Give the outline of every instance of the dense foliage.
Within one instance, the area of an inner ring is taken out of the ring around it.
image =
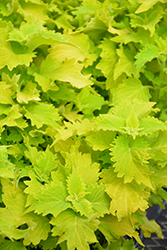
[[[1,0],[0,6],[0,144],[0,250],[17,250],[34,249],[51,250],[55,249],[70,250],[104,249],[109,250],[135,250],[134,239],[142,245],[138,232],[140,229],[147,238],[154,232],[162,238],[161,228],[153,221],[149,221],[146,216],[147,207],[158,203],[163,209],[163,199],[167,199],[166,193],[162,187],[167,187],[167,102],[167,65],[167,1],[162,0],[21,0]]]

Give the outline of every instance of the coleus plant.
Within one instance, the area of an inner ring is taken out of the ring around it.
[[[51,250],[55,249],[70,250],[107,249],[135,250],[134,239],[144,247],[137,231],[142,230],[145,237],[150,237],[154,231],[161,239],[163,237],[160,227],[154,220],[149,221],[146,216],[146,209],[156,203],[163,209],[163,200],[167,198],[166,191],[161,187],[167,187],[167,116],[166,103],[167,87],[166,83],[167,73],[166,63],[167,55],[167,33],[166,28],[167,14],[167,5],[165,0],[135,0],[21,0],[3,0],[0,5],[0,133],[0,250],[11,249],[15,250],[36,249]]]

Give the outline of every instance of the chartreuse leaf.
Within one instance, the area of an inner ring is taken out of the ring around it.
[[[120,48],[122,49],[117,49],[116,51],[119,57],[118,61],[115,65],[114,74],[114,80],[116,80],[122,73],[126,73],[126,75],[130,77],[132,76],[136,76],[136,68],[134,63],[133,54],[132,56],[132,51],[125,47]]]
[[[145,211],[148,207],[148,205],[147,200],[149,196],[149,192],[145,191],[145,188],[141,185],[137,184],[134,180],[130,183],[124,183],[123,179],[117,177],[112,168],[108,168],[110,169],[104,169],[102,173],[102,181],[105,185],[107,194],[109,195],[112,200],[110,204],[110,210],[111,214],[116,215],[117,215],[119,222],[122,218],[126,217],[131,216],[131,214],[139,209],[143,211]]]
[[[13,241],[6,240],[2,243],[1,244],[1,250],[26,250],[26,248],[21,242]]]
[[[100,130],[98,131],[91,131],[89,135],[87,136],[86,137],[86,141],[88,141],[88,143],[93,149],[94,150],[98,150],[102,151],[109,148],[116,134],[116,133],[112,131],[108,131]]]
[[[14,176],[14,174],[15,166],[8,160],[7,147],[3,146],[0,146],[0,177],[7,178],[13,178]]]
[[[31,1],[26,1],[22,2],[22,3],[19,7],[17,11],[19,14],[23,16],[26,21],[34,23],[32,22],[35,22],[36,24],[37,21],[41,23],[43,23],[45,22],[43,21],[48,19],[48,15],[47,14],[48,10],[47,5],[46,5],[42,2],[38,0],[35,0]]]
[[[53,44],[49,50],[49,53],[48,58],[53,58],[57,60],[62,62],[63,61],[75,58],[76,61],[84,61],[84,65],[87,67],[88,65],[92,65],[93,61],[95,61],[97,58],[97,54],[93,53],[94,46],[87,34],[81,33],[73,33],[75,34],[71,34],[67,35],[67,42],[62,43],[58,42]]]
[[[123,83],[118,85],[118,87],[117,88],[113,88],[111,91],[113,95],[113,97],[112,101],[114,104],[115,105],[119,104],[124,99],[128,100],[132,100],[135,98],[136,98],[142,101],[148,102],[151,96],[150,97],[149,90],[149,86],[143,86],[140,80],[139,80],[135,78],[129,78],[124,80],[123,79]]]
[[[144,13],[134,14],[132,13],[128,15],[131,17],[131,22],[130,20],[131,27],[137,28],[135,27],[141,27],[145,29],[145,30],[149,30],[151,34],[151,38],[154,34],[155,30],[155,26],[162,18],[164,13],[163,8],[159,5],[155,5],[153,8]]]
[[[77,175],[76,171],[73,171],[68,178],[67,183],[67,188],[69,195],[66,199],[67,201],[71,201],[73,205],[77,212],[80,212],[81,215],[84,215],[89,218],[92,214],[92,212],[93,212],[91,203],[86,199],[85,198],[86,193],[86,188],[85,184],[82,180],[79,175]]]
[[[140,134],[143,135],[147,135],[159,130],[163,130],[162,131],[167,129],[167,128],[164,123],[157,119],[158,118],[147,116],[149,117],[144,117],[141,119],[139,128],[141,128],[141,130]]]
[[[82,216],[81,216],[70,209],[67,210],[59,214],[57,218],[53,217],[50,222],[53,226],[52,233],[53,236],[59,236],[58,244],[62,242],[67,241],[67,246],[68,250],[74,250],[75,248],[83,250],[88,250],[90,249],[89,244],[97,242],[96,235],[95,237],[94,231],[96,231],[98,223],[100,223],[95,219],[89,219],[89,221],[86,217]]]
[[[162,187],[167,187],[167,165],[164,166],[166,167],[161,168],[157,167],[156,166],[155,171],[150,178],[151,178],[151,182],[153,186],[156,189],[154,190],[158,190]]]
[[[119,131],[121,132],[126,125],[125,120],[124,118],[117,116],[111,113],[107,113],[109,114],[101,114],[97,117],[96,122],[97,125],[99,130],[101,129],[105,131],[105,130],[114,131]]]
[[[162,239],[164,238],[162,232],[160,225],[157,224],[155,220],[148,220],[147,216],[144,213],[144,216],[142,218],[144,222],[140,227],[144,236],[144,237],[149,238],[150,238],[152,233],[156,233],[158,237]]]
[[[52,59],[44,59],[40,65],[40,68],[37,70],[32,68],[30,72],[28,72],[34,76],[37,83],[41,86],[43,91],[46,92],[49,90],[55,91],[59,90],[58,86],[54,83],[55,77],[54,73],[55,69],[59,68],[61,64],[61,63],[56,61]]]
[[[22,43],[25,43],[27,47],[31,49],[31,51],[33,51],[38,47],[44,44],[51,44],[58,41],[66,41],[66,38],[61,34],[57,32],[56,34],[54,31],[48,30],[44,27],[43,27],[42,23],[36,20],[33,22],[22,23],[19,30],[17,29],[13,29],[9,34],[9,41],[14,41]]]
[[[154,133],[155,131],[162,130],[166,130],[166,127],[163,122],[154,117],[148,116],[148,115],[152,110],[151,106],[152,107],[155,103],[143,102],[141,102],[137,104],[137,100],[135,100],[131,101],[123,100],[121,104],[116,106],[112,109],[112,113],[102,114],[101,114],[97,117],[95,121],[97,125],[99,130],[101,129],[103,130],[116,131],[129,134],[130,135],[135,139],[137,135],[146,135]]]
[[[85,22],[89,20],[90,20],[91,17],[95,16],[96,12],[100,9],[102,8],[102,3],[96,0],[95,1],[91,0],[92,1],[84,0],[83,0],[81,5],[77,6],[76,11],[75,9],[72,13],[75,15],[75,19],[79,22],[79,26],[85,25],[84,24]]]
[[[81,71],[83,67],[83,65],[75,62],[75,59],[71,59],[64,61],[64,62],[59,68],[55,69],[54,74],[54,78],[57,80],[65,82],[68,82],[73,86],[77,88],[82,88],[86,86],[89,86],[93,84],[91,80],[89,80],[90,75],[86,75],[88,76],[82,74]]]
[[[127,239],[125,240],[121,238],[122,239],[117,240],[117,241],[110,244],[106,250],[110,249],[111,250],[119,249],[124,250],[136,250],[135,246],[134,241],[133,239],[129,239],[131,240]],[[101,250],[103,249],[98,249]]]
[[[147,44],[139,51],[141,52],[138,52],[135,56],[136,62],[135,60],[136,69],[138,73],[144,65],[148,62],[152,61],[153,59],[158,57],[160,52],[159,53],[159,49],[153,44]]]
[[[26,104],[30,101],[34,100],[35,101],[40,101],[41,99],[39,97],[39,92],[36,88],[37,85],[34,83],[30,81],[28,81],[22,91],[18,91],[17,94],[17,101],[20,103],[26,103]]]
[[[0,84],[0,103],[3,104],[12,104],[13,106],[14,102],[12,98],[13,94],[14,96],[14,91],[11,90],[11,85],[6,83],[5,81],[1,81]]]
[[[24,116],[20,113],[20,111],[21,113],[20,108],[18,104],[16,104],[14,105],[9,107],[4,111],[5,115],[2,115],[0,121],[0,127],[4,127],[2,126],[6,125],[10,127],[13,126],[16,126],[22,129],[26,127],[27,127],[27,123],[26,122],[23,118],[22,116]]]
[[[56,160],[57,157],[49,150],[49,146],[45,151],[37,151],[36,147],[32,147],[28,146],[28,151],[25,152],[25,154],[29,159],[33,166],[33,169],[37,178],[40,182],[48,182],[49,178],[51,175],[52,170],[57,169],[58,162]]]
[[[141,3],[141,4],[138,9],[137,9],[135,13],[139,13],[144,12],[152,8],[152,6],[153,6],[157,3],[159,2],[166,3],[165,0],[146,0],[146,1],[142,3],[140,0],[139,3]]]
[[[24,244],[28,246],[31,242],[35,245],[39,244],[40,240],[44,240],[48,237],[48,233],[50,230],[49,220],[45,217],[40,216],[33,213],[27,213],[25,206],[26,196],[21,185],[17,186],[8,179],[0,179],[3,187],[3,193],[2,198],[5,208],[0,208],[0,230],[2,235],[11,239],[23,239]]]
[[[0,69],[4,68],[7,65],[9,69],[10,70],[11,70],[17,66],[20,65],[24,65],[29,66],[32,61],[32,58],[35,57],[35,53],[30,50],[29,48],[24,45],[22,45],[18,42],[14,41],[8,41],[8,30],[0,27],[1,36],[0,43],[0,57],[1,55]]]
[[[123,218],[120,222],[117,218],[117,217],[110,215],[105,215],[104,217],[99,219],[100,223],[98,226],[98,228],[105,236],[108,242],[108,243],[113,242],[114,242],[120,238],[122,236],[128,235],[130,238],[134,237],[140,245],[144,246],[140,239],[139,235],[138,234],[134,229],[134,226],[131,221],[128,217]],[[112,249],[112,247],[110,248]],[[113,249],[114,250],[115,248]]]
[[[143,102],[142,100],[140,101],[137,99],[129,100],[125,99],[113,108],[113,113],[117,116],[119,116],[126,119],[127,121],[128,117],[132,114],[132,109],[134,109],[134,111],[139,120],[144,117],[148,115],[151,111],[155,111],[154,110],[152,107],[157,103],[153,102]]]
[[[108,214],[109,212],[110,199],[108,195],[106,194],[105,190],[104,185],[99,184],[101,185],[96,184],[94,185],[92,184],[87,188],[88,192],[85,197],[91,204],[92,206],[93,211],[101,217],[105,216],[104,215],[104,214]]]
[[[79,110],[83,112],[85,116],[85,118],[92,118],[93,114],[94,111],[99,109],[100,110],[102,106],[102,105],[106,104],[103,97],[95,94],[91,93],[91,90],[88,86],[86,89],[86,87],[82,89],[78,95],[78,97],[76,101],[76,104],[79,109]]]
[[[93,163],[92,164],[91,154],[81,154],[78,150],[79,145],[80,147],[80,143],[77,143],[71,147],[71,150],[69,154],[68,153],[65,159],[66,163],[66,167],[71,170],[76,170],[78,174],[79,175],[80,175],[83,181],[86,185],[95,184],[97,181],[99,177],[99,164],[95,162]]]
[[[111,160],[116,163],[114,163],[113,167],[115,168],[114,172],[118,172],[117,176],[120,177],[124,177],[124,182],[126,183],[131,182],[134,178],[138,184],[144,183],[148,187],[152,188],[152,186],[150,180],[150,175],[153,173],[149,170],[148,165],[148,160],[150,159],[149,150],[147,143],[141,138],[137,138],[133,140],[129,137],[119,136],[115,141],[112,148],[111,149],[110,148],[112,157]]]
[[[52,126],[56,126],[56,121],[60,120],[58,113],[58,111],[52,104],[42,103],[32,103],[26,106],[25,105],[26,115],[25,113],[26,118],[30,119],[33,127],[35,124],[37,128],[39,128],[43,126],[43,124],[51,125]]]
[[[160,131],[158,136],[156,140],[151,146],[152,150],[151,149],[151,154],[154,160],[159,161],[159,164],[163,164],[163,165],[167,163],[167,157],[166,159],[167,155],[167,131]]]
[[[54,215],[55,217],[60,213],[66,209],[71,207],[71,203],[66,200],[67,196],[68,196],[66,188],[63,183],[57,180],[51,181],[49,184],[41,185],[40,192],[37,190],[35,193],[34,186],[34,180],[30,181],[26,181],[26,185],[29,187],[24,191],[32,195],[34,199],[28,209],[28,211],[34,211],[39,214],[42,213],[44,216],[50,213]]]
[[[113,70],[118,59],[118,56],[116,52],[116,44],[110,40],[106,38],[104,38],[104,40],[99,46],[102,50],[101,54],[100,55],[101,59],[99,63],[97,64],[96,68],[101,70],[105,77],[109,77],[111,73],[111,71],[113,75]]]

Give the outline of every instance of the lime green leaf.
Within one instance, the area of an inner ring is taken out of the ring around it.
[[[154,111],[152,107],[157,103],[153,102],[146,102],[140,101],[137,99],[131,100],[127,100],[127,98],[114,107],[113,111],[116,116],[119,116],[125,119],[127,119],[127,117],[129,117],[133,109],[139,120],[144,117],[148,115],[151,111]]]
[[[115,168],[114,172],[118,172],[117,176],[120,177],[124,177],[124,182],[126,183],[131,182],[134,178],[138,184],[144,183],[147,186],[151,188],[152,186],[150,180],[150,176],[152,173],[149,169],[147,165],[148,165],[148,159],[150,159],[150,156],[148,150],[149,150],[148,146],[145,141],[141,138],[136,138],[135,140],[131,140],[131,138],[127,137],[119,136],[115,141],[113,146],[111,149],[110,148],[112,157],[111,160],[116,163],[112,166]]]
[[[141,186],[143,185],[138,185],[134,180],[130,183],[124,183],[123,179],[117,177],[112,168],[108,169],[103,170],[102,176],[102,180],[104,183],[106,187],[106,191],[112,200],[110,204],[110,210],[111,214],[116,215],[117,215],[119,222],[123,217],[127,217],[132,215],[131,214],[139,209],[143,211],[144,211],[148,208],[148,204],[146,200],[148,199],[149,195],[149,193]]]
[[[105,23],[101,20],[100,19],[100,15],[99,17],[95,16],[97,17],[92,18],[88,23],[82,30],[83,32],[88,34],[91,39],[94,40],[94,41],[103,39],[103,38],[107,32],[107,27]]]
[[[164,238],[162,232],[160,225],[157,224],[155,220],[148,220],[148,219],[145,214],[142,219],[143,219],[144,223],[141,225],[141,229],[144,236],[144,237],[149,238],[150,238],[152,233],[156,233],[158,237],[162,239]]]
[[[43,21],[48,19],[48,14],[47,16],[48,9],[45,4],[40,2],[40,5],[38,0],[29,1],[26,1],[22,2],[22,3],[19,7],[17,11],[18,13],[24,17],[24,21],[25,20],[31,23],[31,22],[33,23],[35,22],[36,24],[38,20],[39,23],[43,23],[45,22]]]
[[[125,44],[127,44],[131,42],[143,44],[142,45],[148,44],[152,42],[152,38],[150,36],[149,32],[141,27],[140,26],[136,32],[135,32],[131,30],[129,30],[124,34],[123,32],[112,38],[111,37],[111,41],[118,43]]]
[[[3,104],[14,104],[14,100],[13,102],[12,97],[14,94],[14,93],[11,89],[11,85],[7,84],[6,83],[5,81],[1,81],[0,84],[0,94],[1,92],[0,97],[0,103]]]
[[[30,187],[25,191],[29,193],[31,192],[31,194],[34,198],[33,202],[32,203],[28,209],[28,211],[30,211],[34,210],[38,214],[42,213],[44,216],[50,213],[54,215],[55,217],[60,213],[68,208],[72,207],[71,206],[70,202],[66,201],[66,199],[68,195],[66,189],[66,188],[61,182],[57,181],[53,181],[41,187],[41,192],[37,191],[34,190],[34,184],[32,183],[33,186],[31,188],[31,181],[27,181],[26,184]]]
[[[83,117],[83,115],[82,114],[78,114],[79,112],[78,110],[74,111],[76,110],[73,110],[73,103],[70,103],[68,104],[63,107],[62,107],[61,111],[61,115],[62,115],[68,120],[72,122],[78,121],[82,119]]]
[[[99,185],[97,184],[95,185],[90,185],[88,189],[88,194],[86,194],[86,198],[91,204],[94,211],[94,213],[99,213],[97,214],[101,217],[103,217],[104,214],[108,214],[109,212],[110,199],[107,194],[106,194],[104,189],[105,189],[103,185]]]
[[[99,131],[101,129],[105,131],[106,130],[119,131],[121,132],[125,126],[126,122],[125,123],[125,119],[122,119],[124,118],[111,114],[113,113],[110,113],[106,114],[100,114],[98,118],[96,119],[96,123],[98,127]]]
[[[155,171],[150,178],[151,178],[151,182],[153,186],[155,189],[156,190],[160,189],[162,187],[167,187],[167,164],[166,166],[162,168],[158,167],[155,170]]]
[[[115,64],[114,75],[114,80],[116,80],[122,73],[126,73],[127,76],[131,77],[132,75],[135,76],[136,74],[136,68],[134,64],[134,61],[132,53],[128,48],[122,47],[122,49],[117,49],[116,51],[119,57],[119,59],[117,63]]]
[[[73,173],[69,175],[67,182],[67,189],[70,196],[70,197],[67,198],[70,199],[68,198],[73,199],[75,199],[79,201],[81,199],[85,196],[86,192],[85,190],[86,190],[85,184],[81,178],[81,177],[77,175],[76,171],[73,171]]]
[[[8,160],[7,147],[3,146],[0,146],[0,176],[4,178],[14,178],[14,174],[13,176],[15,168],[13,164]]]
[[[142,67],[148,62],[152,61],[154,58],[158,57],[159,53],[159,49],[155,45],[151,44],[146,44],[142,50],[138,53],[135,56],[135,57],[137,60],[135,62],[136,67],[137,71],[138,73]]]
[[[26,158],[27,157],[28,157],[33,166],[33,169],[37,179],[41,182],[48,182],[48,180],[51,174],[52,170],[56,169],[58,164],[56,160],[57,156],[52,153],[49,149],[49,147],[44,151],[37,151],[36,147],[30,147],[29,145],[28,150],[29,151],[25,151]]]
[[[118,87],[114,89],[114,87],[111,91],[113,95],[113,99],[112,101],[114,104],[115,105],[119,104],[123,99],[130,100],[134,100],[132,99],[136,98],[143,101],[148,102],[151,96],[149,92],[149,86],[143,86],[140,80],[139,80],[135,78],[130,78],[123,80],[123,83],[118,85]]]
[[[164,123],[157,119],[158,118],[152,117],[145,117],[141,119],[139,128],[141,128],[142,129],[140,133],[142,135],[147,135],[159,130],[166,130],[167,128],[164,124]]]
[[[64,13],[55,20],[54,21],[58,28],[61,29],[61,28],[69,30],[67,29],[70,29],[71,30],[75,28],[75,27],[70,24],[69,20],[70,18],[71,20],[72,16],[67,14],[68,13]]]
[[[132,110],[130,115],[126,120],[126,125],[130,132],[133,133],[136,131],[137,133],[139,125],[139,120],[134,110],[134,107],[132,107]]]
[[[69,195],[66,200],[69,201],[71,201],[73,205],[77,212],[80,212],[81,215],[86,215],[84,216],[90,217],[92,213],[93,212],[91,203],[87,200],[85,198],[86,193],[86,188],[85,184],[78,174],[77,176],[76,170],[75,172],[74,170],[69,176],[67,182],[67,188]]]
[[[41,158],[36,160],[36,166],[38,166],[34,168],[35,171],[38,176],[38,177],[41,182],[43,181],[47,181],[48,179],[48,178],[53,170],[57,168],[58,163],[54,160],[57,158],[55,154],[54,156],[53,154],[49,149],[49,147],[48,146],[46,150]]]
[[[60,119],[58,114],[58,110],[55,108],[54,108],[52,104],[38,103],[33,103],[26,106],[26,115],[25,113],[26,118],[30,119],[33,127],[35,124],[37,127],[38,128],[42,127],[44,123],[45,124],[53,126],[56,126],[56,121],[58,121]]]
[[[75,58],[76,61],[84,61],[84,65],[87,67],[88,65],[92,65],[93,61],[97,60],[97,56],[94,52],[93,54],[94,46],[88,35],[87,35],[83,33],[73,33],[75,34],[70,34],[67,36],[68,40],[65,44],[65,42],[63,43],[58,42],[53,44],[49,50],[49,54],[50,53],[47,58],[53,58],[57,60],[63,62],[61,61],[69,60]]]
[[[160,163],[164,161],[166,164],[167,157],[166,159],[167,155],[167,131],[160,131],[158,136],[156,140],[151,146],[152,149],[151,154],[152,156],[155,160],[160,162]]]
[[[22,91],[18,91],[17,94],[17,101],[20,103],[27,103],[32,100],[38,101],[42,100],[39,97],[39,92],[36,88],[37,85],[35,83],[28,81],[25,86],[23,90]]]
[[[24,220],[31,230],[29,230],[28,234],[24,239],[23,241],[24,245],[30,245],[32,242],[34,245],[38,245],[39,244],[41,240],[46,240],[50,231],[50,227],[49,220],[47,217],[44,217],[40,215],[35,214],[32,212],[33,213],[24,214],[22,218]],[[24,221],[23,224],[24,226]]]
[[[26,250],[25,246],[20,242],[14,241],[5,240],[4,242],[0,244],[0,246],[1,250]]]
[[[0,120],[0,125],[1,127],[5,125],[10,126],[16,126],[22,129],[26,127],[27,127],[27,123],[26,122],[23,118],[21,113],[20,112],[20,108],[18,104],[12,106],[11,107],[6,109],[5,112],[6,110],[5,114],[6,113],[4,117],[2,116]]]
[[[3,188],[3,193],[2,198],[4,203],[6,207],[0,209],[0,230],[2,234],[11,239],[20,239],[24,238],[23,242],[26,246],[32,243],[35,245],[39,244],[40,240],[45,240],[47,237],[50,230],[49,220],[48,219],[33,213],[27,213],[25,206],[26,196],[21,185],[16,187],[16,184],[11,182],[8,180],[2,179],[1,181]],[[26,230],[25,228],[26,225]]]
[[[139,8],[137,9],[135,13],[139,13],[147,11],[152,8],[152,5],[153,7],[156,3],[160,2],[165,3],[167,2],[164,0],[145,0],[143,3],[140,1],[138,1],[142,3]]]
[[[127,239],[123,242],[122,238],[116,241],[117,242],[112,242],[111,245],[110,244],[108,248],[111,250],[119,249],[124,250],[136,250],[135,245],[135,243],[133,239]]]
[[[56,33],[53,31],[49,31],[45,28],[43,27],[42,22],[37,21],[33,21],[35,22],[22,23],[19,30],[17,29],[12,30],[9,34],[9,38],[8,41],[16,41],[21,43],[25,43],[27,47],[31,49],[31,51],[35,50],[38,47],[44,44],[51,44],[57,41],[66,41],[65,37],[59,33],[58,32]]]
[[[145,13],[141,13],[137,12],[138,13],[137,15],[132,13],[128,15],[131,17],[131,22],[130,22],[132,27],[136,28],[137,27],[142,27],[146,30],[149,30],[151,34],[151,38],[152,37],[155,31],[155,26],[162,18],[164,13],[163,9],[160,5],[156,5],[153,7],[154,8],[149,10]]]
[[[56,61],[52,59],[46,59],[44,60],[43,60],[38,71],[38,69],[35,69],[34,71],[33,67],[30,71],[30,75],[31,73],[35,78],[36,82],[41,86],[43,91],[46,92],[49,90],[55,91],[59,90],[58,86],[54,83],[55,78],[54,71],[58,68],[60,67],[61,63]]]
[[[101,108],[106,102],[105,102],[103,97],[96,94],[91,93],[91,89],[85,87],[85,88],[82,89],[78,95],[78,97],[76,103],[76,104],[80,111],[82,111],[86,117],[84,117],[89,119],[90,116],[92,119],[93,112],[96,110],[100,110]]]
[[[133,236],[139,243],[139,244],[143,245],[139,237],[137,232],[134,229],[134,227],[131,221],[128,217],[124,218],[120,221],[118,221],[117,217],[110,215],[105,215],[104,218],[100,218],[100,224],[98,225],[98,229],[104,234],[106,238],[109,243],[117,240],[122,236],[128,235],[128,236],[132,238]],[[115,250],[115,249],[116,248],[112,249]],[[128,248],[127,250],[129,250]],[[121,248],[122,250],[122,247]]]
[[[91,80],[89,80],[90,75],[84,76],[81,72],[83,65],[75,62],[75,59],[69,59],[71,60],[66,60],[59,68],[55,69],[54,74],[54,78],[60,81],[67,82],[68,82],[73,86],[77,88],[82,88],[86,86],[92,85],[93,84]]]
[[[0,42],[0,57],[1,55],[0,69],[8,65],[9,70],[11,70],[17,66],[20,65],[24,65],[29,66],[32,61],[32,58],[35,57],[35,53],[33,52],[28,48],[15,41],[7,41],[8,37],[8,33],[5,28],[0,28],[1,37]]]
[[[116,52],[116,44],[108,39],[106,37],[103,42],[100,44],[99,48],[103,49],[100,55],[101,59],[99,63],[97,64],[96,68],[101,70],[105,77],[107,78],[112,75],[113,75],[114,71],[114,68],[116,63],[118,59],[118,56]]]
[[[96,0],[95,1],[91,0],[92,1],[84,0],[83,0],[81,5],[77,6],[76,11],[75,9],[72,13],[75,15],[75,19],[79,22],[79,26],[82,26],[86,21],[90,20],[91,17],[95,16],[96,12],[100,9],[102,8],[102,3]]]
[[[75,144],[77,145],[72,146],[70,152],[66,157],[65,159],[66,161],[66,167],[71,170],[76,170],[79,176],[81,176],[82,179],[85,184],[88,185],[95,183],[96,183],[99,177],[99,164],[95,162],[93,163],[92,164],[91,154],[81,154],[78,150],[79,144]]]
[[[94,150],[98,150],[102,151],[109,148],[116,134],[116,133],[112,131],[108,131],[100,130],[99,131],[95,132],[97,131],[91,131],[91,133],[87,136],[86,137],[86,141],[88,141],[88,143],[93,149]]]
[[[92,220],[88,220],[88,219],[82,216],[82,217],[78,214],[69,209],[68,210],[63,212],[59,214],[57,218],[52,217],[51,224],[54,225],[54,226],[52,230],[53,234],[51,235],[56,236],[60,236],[58,243],[60,243],[64,241],[67,241],[67,246],[69,250],[74,250],[75,248],[83,250],[88,250],[90,249],[89,244],[92,243],[97,242],[94,232],[97,228],[98,221],[93,219]]]

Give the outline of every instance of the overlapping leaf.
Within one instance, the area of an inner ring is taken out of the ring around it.
[[[92,243],[97,242],[96,235],[95,237],[94,231],[96,231],[98,223],[98,221],[94,219],[89,220],[83,216],[81,216],[78,214],[69,209],[59,214],[60,215],[56,218],[52,218],[51,223],[54,226],[52,230],[53,236],[60,236],[58,242],[59,243],[66,241],[67,242],[67,246],[69,250],[73,250],[76,248],[78,248],[82,250],[89,250],[89,243]]]
[[[112,166],[115,168],[114,172],[118,172],[117,176],[120,177],[124,177],[124,182],[127,183],[131,182],[134,178],[138,184],[144,183],[147,186],[151,188],[152,186],[150,180],[150,175],[153,173],[149,170],[148,165],[148,159],[150,159],[149,150],[148,145],[144,142],[142,138],[136,138],[135,140],[131,140],[129,137],[125,137],[121,136],[120,137],[116,139],[112,148],[111,149],[110,148],[112,157],[111,160],[116,163]]]
[[[131,214],[139,209],[143,211],[145,211],[148,207],[148,205],[147,200],[149,196],[149,192],[145,191],[145,189],[141,186],[143,185],[139,185],[134,181],[130,183],[124,183],[123,179],[117,177],[112,168],[108,168],[110,169],[103,170],[102,177],[102,181],[105,183],[107,195],[108,194],[112,200],[110,204],[110,210],[111,214],[116,215],[117,215],[119,222],[122,218],[127,217],[129,217]]]
[[[125,79],[122,84],[119,84],[117,88],[114,89],[113,87],[112,91],[113,97],[113,101],[114,105],[116,105],[120,103],[123,99],[128,100],[132,100],[135,98],[136,98],[143,101],[148,102],[150,97],[149,90],[149,86],[143,86],[140,80],[139,80],[135,78],[127,78],[129,79]]]
[[[52,126],[56,126],[56,121],[58,121],[60,119],[58,114],[58,110],[51,104],[39,103],[33,103],[27,106],[26,107],[26,112],[25,116],[29,119],[31,120],[32,126],[36,125],[38,129],[39,128],[43,126],[43,124],[51,125]]]
[[[6,207],[0,209],[0,230],[1,234],[11,239],[24,239],[24,244],[28,246],[31,242],[35,245],[39,244],[41,239],[45,240],[48,236],[48,233],[50,230],[49,220],[45,217],[42,217],[33,213],[27,213],[25,208],[26,196],[23,191],[23,188],[20,186],[17,187],[11,182],[9,180],[1,179],[1,181],[3,188],[3,192],[2,199]],[[23,227],[26,226],[26,229]]]
[[[127,218],[125,218],[120,221],[117,220],[117,217],[110,215],[105,215],[105,217],[100,219],[100,223],[98,226],[99,230],[104,234],[108,242],[114,242],[122,236],[127,235],[130,237],[134,237],[139,243],[139,244],[143,245],[140,239],[138,234],[134,229],[134,227],[131,221]]]

